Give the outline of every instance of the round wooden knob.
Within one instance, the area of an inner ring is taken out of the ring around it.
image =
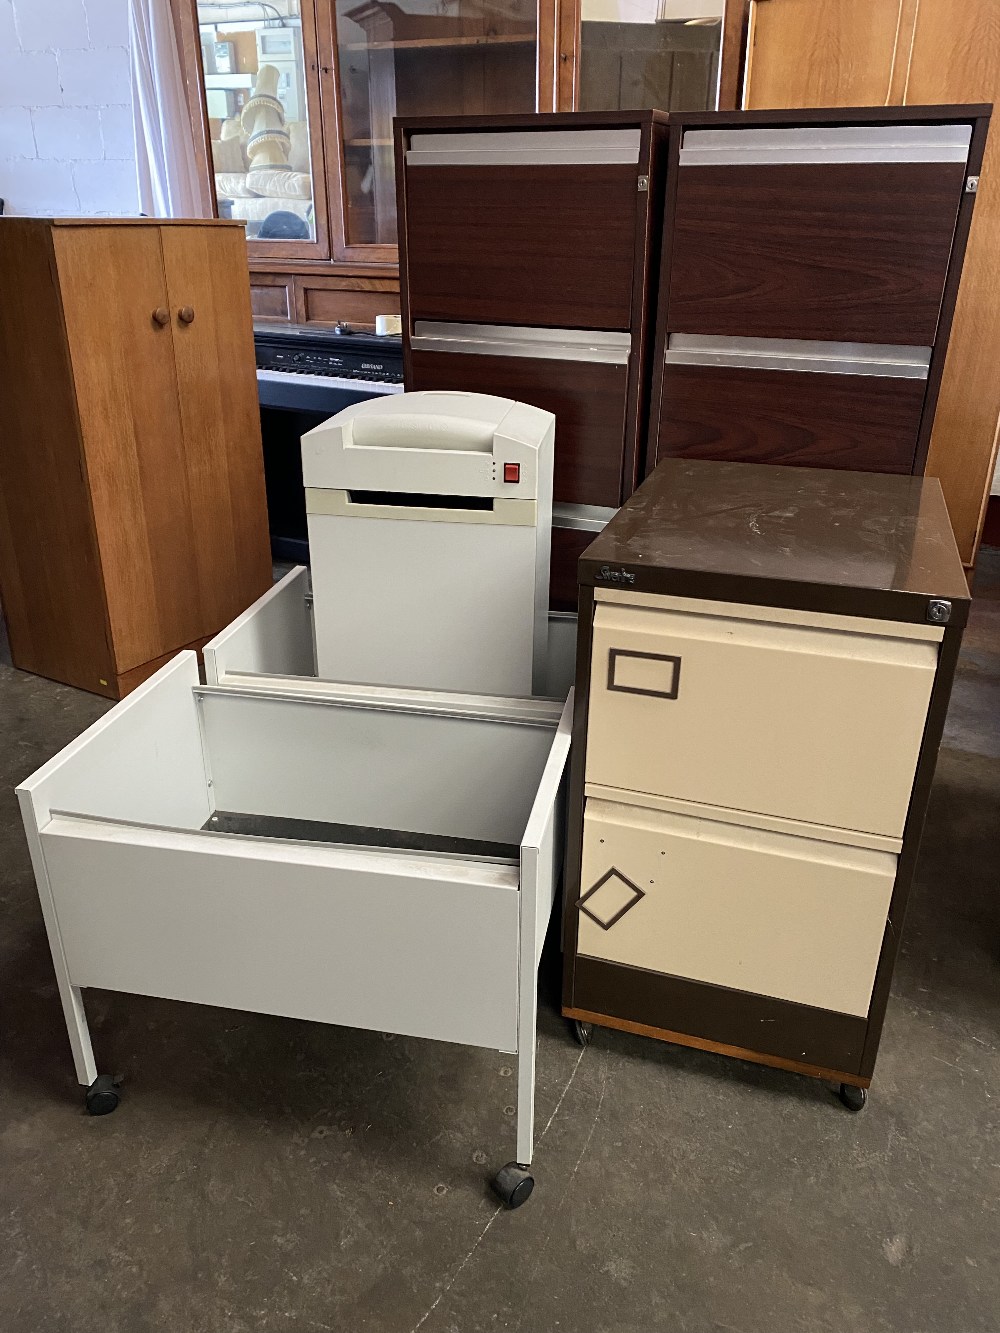
[[[185,306],[178,309],[178,317],[181,322],[185,324],[191,324],[195,317],[195,312],[192,306]]]
[[[167,326],[170,318],[168,309],[164,307],[158,307],[152,311],[152,319],[155,324],[161,327]]]

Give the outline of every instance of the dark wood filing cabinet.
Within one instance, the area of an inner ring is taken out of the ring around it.
[[[471,390],[507,396],[556,413],[557,422],[554,493],[552,600],[556,608],[575,608],[575,563],[582,549],[641,479],[652,329],[652,271],[658,257],[666,115],[647,111],[625,113],[405,119],[396,123],[404,366],[406,388]]]
[[[967,106],[751,112],[671,116],[647,468],[670,456],[902,473],[923,472],[987,133],[989,107]]]
[[[939,483],[934,479],[668,458],[647,479],[583,555],[565,894],[564,1012],[581,1024],[597,1023],[833,1080],[854,1110],[871,1080],[969,598]]]

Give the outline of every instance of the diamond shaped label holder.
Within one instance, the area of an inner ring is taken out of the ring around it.
[[[596,882],[576,903],[577,907],[605,931],[609,930],[640,902],[645,895],[644,891],[613,866],[609,871]]]

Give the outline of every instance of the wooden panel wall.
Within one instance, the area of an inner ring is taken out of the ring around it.
[[[1000,7],[995,0],[848,0],[820,4],[811,0],[748,0],[749,34],[743,106],[751,108],[979,103],[1000,102]],[[940,478],[962,558],[971,565],[977,549],[996,456],[1000,408],[1000,263],[1000,126],[994,124],[987,146],[926,467],[927,473]],[[740,87],[744,71],[733,69],[740,56],[737,43],[731,42],[723,63],[722,84]],[[735,32],[735,10],[728,25]]]
[[[1000,118],[995,116],[983,160],[969,241],[927,463],[927,472],[941,480],[963,561],[972,562],[978,546],[995,463],[1000,412]],[[995,0],[919,0],[904,93],[907,105],[959,100],[1000,102],[1000,4]]]
[[[764,4],[751,3],[744,108],[781,108],[847,106],[877,106],[887,103],[899,38],[900,12],[905,0],[768,0]]]

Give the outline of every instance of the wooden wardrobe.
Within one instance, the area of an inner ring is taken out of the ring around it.
[[[116,699],[124,696],[181,648],[199,646],[268,589],[271,575],[245,242],[239,223],[3,218],[0,222],[0,592],[14,666]]]
[[[728,0],[720,86],[720,109],[752,109],[873,106],[910,107],[931,104],[994,102],[1000,93],[1000,7],[995,0],[789,0]],[[975,559],[996,457],[1000,402],[1000,263],[1000,134],[991,134],[979,175],[975,209],[925,470],[940,479],[963,560],[968,566]]]

